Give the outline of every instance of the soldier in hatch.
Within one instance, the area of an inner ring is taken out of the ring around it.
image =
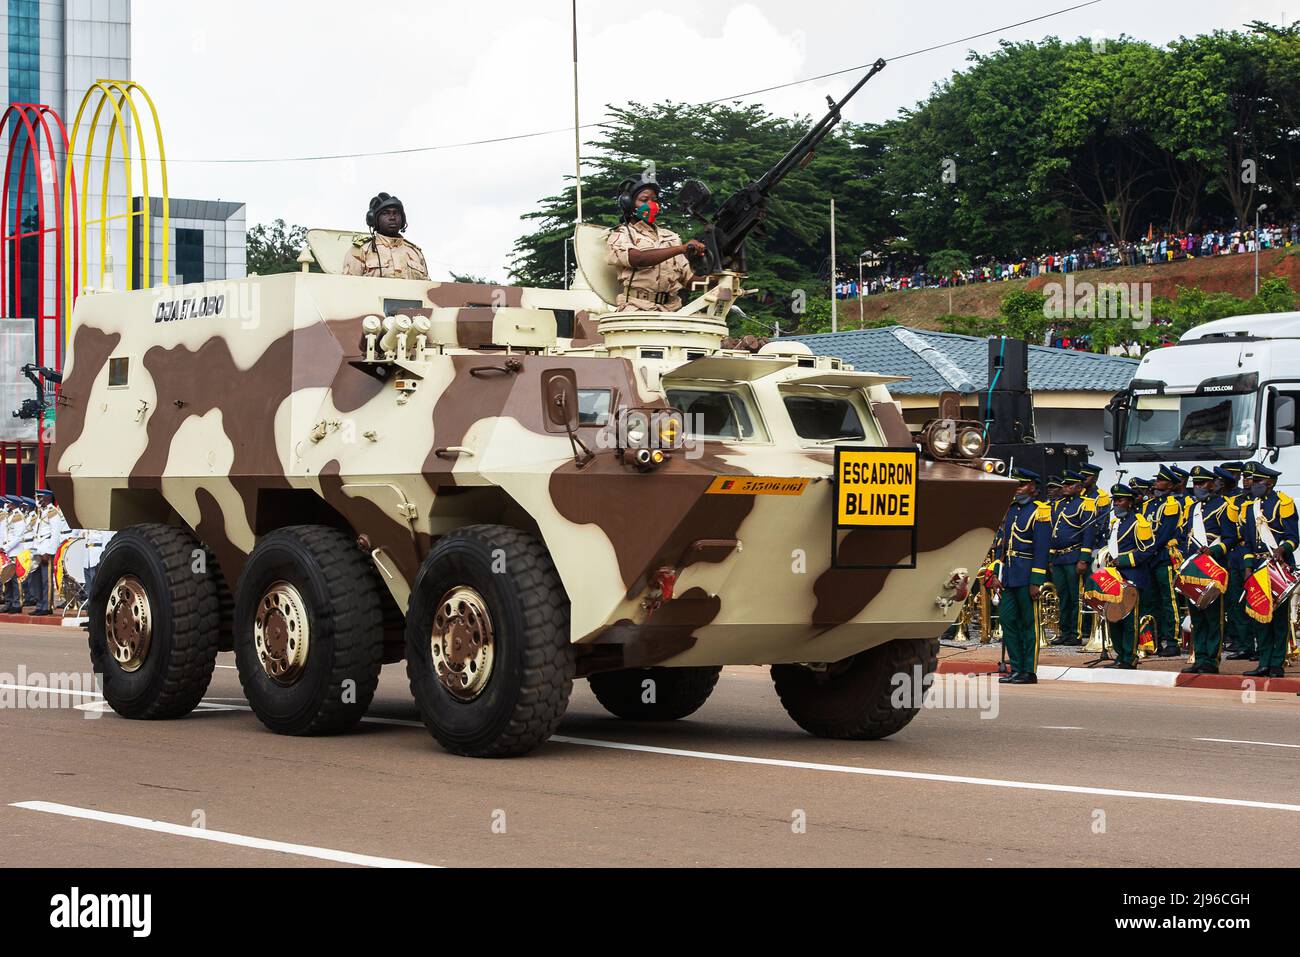
[[[408,224],[402,201],[383,191],[371,199],[365,221],[371,230],[370,236],[359,236],[345,258],[343,271],[345,275],[406,279],[429,280],[426,261],[420,248],[402,236]]]

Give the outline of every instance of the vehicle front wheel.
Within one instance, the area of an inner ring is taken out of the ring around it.
[[[659,721],[677,720],[693,713],[705,703],[717,684],[721,670],[720,665],[676,668],[658,667],[620,670],[593,674],[588,679],[592,691],[603,707],[615,716],[628,720]]]
[[[926,678],[937,669],[938,639],[898,639],[873,648],[819,670],[796,664],[773,664],[771,671],[778,695],[788,714],[805,730],[818,737],[865,740],[884,738],[897,732],[907,725],[919,711]],[[901,705],[895,701],[899,674],[911,685],[920,676],[921,686],[912,688]]]

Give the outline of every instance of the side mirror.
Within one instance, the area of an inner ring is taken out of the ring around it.
[[[542,378],[543,400],[548,421],[554,426],[569,432],[574,432],[578,428],[580,412],[576,377],[572,369],[549,370]]]
[[[1126,416],[1128,408],[1128,393],[1119,393],[1110,400],[1103,413],[1103,449],[1108,452],[1116,452],[1122,442],[1122,438],[1126,428]]]
[[[1270,445],[1278,448],[1294,446],[1296,442],[1295,431],[1296,401],[1293,397],[1279,394],[1276,390],[1271,390],[1271,420],[1272,424]]]

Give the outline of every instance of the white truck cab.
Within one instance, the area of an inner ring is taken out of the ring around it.
[[[1296,445],[1296,407],[1300,399],[1300,311],[1226,318],[1206,323],[1186,332],[1176,344],[1151,351],[1143,358],[1128,388],[1111,400],[1105,419],[1105,446],[1129,472],[1154,471],[1155,463],[1212,466],[1228,460],[1262,460],[1284,473],[1277,486],[1292,495],[1300,495],[1300,450]]]

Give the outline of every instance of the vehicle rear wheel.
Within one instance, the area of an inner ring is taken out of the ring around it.
[[[922,681],[937,669],[938,639],[898,639],[870,649],[820,670],[793,664],[772,665],[771,672],[778,695],[788,714],[805,730],[817,737],[866,740],[883,738],[898,732],[912,720],[920,709],[922,688],[913,688],[907,700],[908,707],[896,706],[894,699],[898,684],[894,676],[903,674],[908,682],[913,682],[919,668]]]
[[[240,682],[254,712],[267,728],[278,733],[297,735],[329,734],[347,730],[362,718],[374,695],[382,663],[383,641],[379,587],[372,564],[347,532],[324,526],[291,526],[272,532],[257,543],[239,579],[234,610],[234,646]]]
[[[89,647],[94,671],[102,675],[104,698],[118,715],[138,719],[166,719],[184,716],[196,707],[210,684],[219,643],[219,595],[214,578],[193,569],[193,555],[202,546],[187,530],[162,524],[141,524],[115,534],[102,555],[88,602]]]
[[[628,720],[661,721],[676,720],[692,714],[705,703],[716,686],[721,670],[720,665],[676,668],[658,667],[601,672],[587,677],[592,691],[603,707],[615,716]]]
[[[425,559],[413,587],[407,613],[406,640],[407,671],[420,715],[431,734],[450,752],[477,757],[503,757],[524,754],[549,738],[562,719],[572,688],[576,660],[569,639],[569,601],[547,550],[533,535],[503,526],[481,525],[459,529],[441,538]]]

